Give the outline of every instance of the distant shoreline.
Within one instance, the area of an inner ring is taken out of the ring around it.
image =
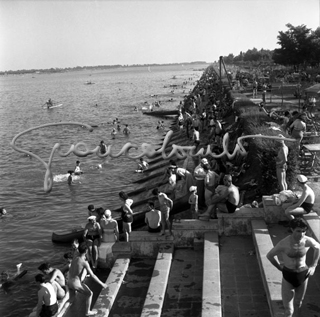
[[[66,68],[60,68],[38,69],[21,70],[11,71],[13,70],[5,71],[0,71],[0,75],[5,76],[3,75],[32,74],[38,74],[59,73],[75,71],[91,70],[95,71],[96,70],[103,70],[123,68],[147,67],[164,66],[173,66],[186,65],[190,65],[209,64],[204,61],[196,61],[194,62],[169,63],[161,64],[144,64],[122,65],[110,65],[88,66],[81,66]]]

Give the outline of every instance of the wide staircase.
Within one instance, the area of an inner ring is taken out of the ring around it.
[[[276,317],[284,316],[281,294],[282,275],[266,258],[267,252],[279,241],[289,234],[288,229],[278,224],[278,221],[284,219],[283,207],[275,204],[272,196],[264,196],[263,201],[263,208],[243,208],[232,214],[218,214],[218,220],[203,221],[187,219],[182,219],[173,225],[174,236],[160,236],[143,231],[135,231],[131,233],[130,242],[118,242],[112,245],[102,245],[100,255],[100,267],[109,267],[110,272],[106,280],[108,289],[97,288],[93,306],[98,312],[96,316],[128,317],[171,316],[233,317],[237,316]],[[302,317],[320,317],[320,269],[310,279],[302,310]],[[85,316],[83,295],[78,294],[76,302],[60,312],[59,316]],[[304,216],[310,227],[309,235],[320,241],[320,220],[316,211]],[[312,252],[308,252],[307,264],[312,260]],[[103,249],[108,250],[108,254],[104,253]]]

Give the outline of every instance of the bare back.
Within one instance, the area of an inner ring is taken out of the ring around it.
[[[76,256],[72,261],[69,271],[69,279],[73,279],[78,278],[80,279],[83,269],[87,267],[87,262],[81,258],[82,257]]]
[[[231,203],[236,206],[238,206],[240,200],[240,196],[238,188],[235,185],[231,184],[228,188],[228,196],[227,200]]]

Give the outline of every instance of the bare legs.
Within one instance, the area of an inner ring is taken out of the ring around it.
[[[298,317],[299,315],[299,311],[301,307],[306,291],[308,282],[307,278],[304,283],[299,286],[300,287],[295,288],[289,283],[284,279],[282,279],[282,296],[283,304],[285,309],[285,313],[284,316],[287,317],[292,317],[294,312],[296,312],[296,316]]]
[[[276,171],[278,181],[280,189],[280,191],[287,190],[288,188],[286,181],[286,171],[282,168],[277,168]]]
[[[305,214],[306,214],[306,212],[303,207],[298,207],[294,208],[292,207],[288,207],[285,211],[286,216],[291,220],[295,218],[295,216],[301,216]]]

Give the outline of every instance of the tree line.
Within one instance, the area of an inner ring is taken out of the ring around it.
[[[286,24],[287,31],[280,31],[277,37],[277,43],[280,47],[273,50],[264,50],[266,49],[257,50],[256,48],[250,49],[245,52],[240,52],[240,54],[236,56],[232,54],[223,57],[225,62],[229,64],[243,62],[259,63],[263,62],[268,63],[273,63],[285,66],[290,66],[297,70],[301,69],[305,69],[308,67],[320,67],[320,26],[315,31],[309,28],[305,25],[293,26],[291,23]]]

